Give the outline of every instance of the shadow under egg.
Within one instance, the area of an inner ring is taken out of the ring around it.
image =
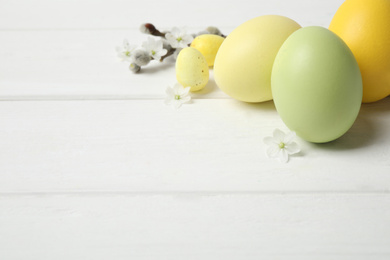
[[[344,135],[337,139],[333,141],[327,143],[319,144],[312,144],[315,146],[322,149],[335,150],[333,151],[344,150],[358,149],[374,145],[379,142],[385,138],[388,131],[383,131],[384,127],[382,127],[381,114],[390,112],[390,98],[387,98],[387,100],[383,100],[375,103],[366,104],[362,104],[359,114],[357,118],[352,126]]]

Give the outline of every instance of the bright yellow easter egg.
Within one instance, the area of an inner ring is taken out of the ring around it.
[[[214,64],[215,58],[218,51],[221,45],[225,38],[221,36],[217,35],[209,34],[204,34],[199,36],[198,36],[192,41],[191,46],[192,47],[200,51],[206,59],[209,67],[212,67]]]
[[[216,83],[220,89],[232,97],[239,100],[247,102],[262,102],[272,99],[271,86],[271,73],[274,60],[279,49],[288,37],[301,26],[294,21],[284,16],[272,15],[265,15],[250,20],[237,27],[229,34],[220,47],[215,60],[214,67],[214,76]]]
[[[363,102],[365,103],[378,101],[390,95],[390,0],[346,0],[340,7],[333,18],[329,27],[329,29],[335,33],[343,39],[352,51],[359,65],[363,81]]]
[[[176,77],[178,82],[185,87],[191,87],[190,91],[197,91],[203,89],[206,85],[209,79],[209,70],[207,62],[204,56],[196,48],[188,47],[181,50],[177,58],[176,63]]]

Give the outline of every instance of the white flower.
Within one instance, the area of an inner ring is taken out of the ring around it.
[[[127,61],[132,62],[133,60],[133,55],[132,57],[133,52],[136,48],[136,46],[134,45],[130,45],[127,39],[124,39],[123,43],[123,47],[116,47],[117,54],[119,58],[121,58],[122,61]]]
[[[268,149],[267,150],[267,154],[270,158],[274,158],[278,157],[281,161],[282,162],[287,162],[289,154],[293,154],[297,153],[301,150],[300,149],[297,143],[293,142],[293,140],[296,136],[295,132],[291,132],[286,135],[285,133],[278,129],[275,129],[273,133],[273,137],[265,137],[263,141],[264,141],[265,144],[269,145]]]
[[[184,88],[183,86],[178,83],[176,83],[173,88],[169,87],[167,87],[166,92],[167,96],[165,100],[165,105],[170,105],[176,109],[178,109],[182,104],[190,101],[191,97],[189,93],[190,89],[190,87],[188,87]]]
[[[171,32],[166,33],[165,38],[166,36],[166,38],[173,48],[183,48],[188,47],[188,43],[189,45],[193,40],[193,39],[192,35],[186,34],[186,32],[184,29],[180,29],[176,27],[172,28]]]
[[[145,42],[143,42],[142,47],[148,52],[150,56],[156,60],[158,60],[167,53],[167,50],[163,48],[163,44],[162,40],[157,40],[157,41],[150,37],[147,38],[149,39]]]

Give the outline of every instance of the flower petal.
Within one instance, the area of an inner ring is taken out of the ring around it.
[[[296,136],[296,133],[292,131],[288,133],[287,133],[284,138],[283,142],[286,144],[287,144],[293,141],[293,140]]]
[[[180,35],[182,32],[182,30],[177,27],[173,27],[171,31],[171,34],[174,35],[175,38],[179,36],[180,36]]]
[[[193,41],[193,37],[190,35],[183,35],[182,40],[183,43],[185,44],[189,44]]]
[[[278,145],[274,144],[273,144],[269,146],[266,152],[268,156],[272,158],[277,156],[281,150]]]
[[[286,163],[288,160],[288,154],[286,150],[285,149],[281,149],[281,152],[279,154],[279,158],[281,162]]]
[[[178,47],[178,43],[175,36],[169,33],[168,32],[165,36],[165,37],[170,45],[174,48],[177,48]]]
[[[285,133],[281,131],[282,130],[276,128],[273,133],[273,136],[276,142],[279,143],[284,141]]]
[[[130,45],[128,49],[128,50],[130,53],[134,51],[135,49],[136,51],[137,46],[135,45]]]
[[[191,88],[189,87],[182,87],[180,90],[179,94],[182,96],[184,96],[188,95],[189,92]]]
[[[270,145],[277,144],[277,143],[273,137],[265,137],[263,140],[263,141],[266,145]]]
[[[178,83],[176,83],[173,88],[173,91],[174,95],[181,95],[181,91],[183,87]]]
[[[299,145],[295,142],[293,142],[289,143],[289,144],[285,146],[285,149],[288,154],[294,154],[299,152],[300,150],[300,149]]]
[[[174,96],[174,92],[172,88],[171,87],[167,87],[166,90],[166,94],[169,96]]]
[[[149,52],[150,48],[149,43],[145,41],[145,43],[144,41],[141,45],[144,50]]]
[[[159,51],[159,55],[160,57],[166,55],[168,51],[165,49],[161,49],[163,50]]]
[[[171,104],[172,104],[172,106],[176,109],[180,108],[180,107],[182,104],[183,103],[179,100],[174,99]]]
[[[182,103],[186,103],[190,101],[191,99],[191,97],[189,96],[184,96],[186,97],[182,97],[181,100]]]
[[[147,41],[145,41],[142,43],[142,47],[147,51],[149,52],[153,49],[155,48],[155,42],[150,36],[149,38],[148,36]]]
[[[175,40],[175,38],[173,34],[168,32],[168,33],[165,34],[165,38],[169,41]]]
[[[181,41],[177,43],[178,48],[184,48],[188,47],[188,43],[184,42],[185,41]]]

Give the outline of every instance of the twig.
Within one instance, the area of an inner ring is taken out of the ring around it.
[[[154,25],[150,23],[146,23],[146,24],[141,25],[141,31],[144,33],[165,38],[166,33],[162,32],[159,31]]]

